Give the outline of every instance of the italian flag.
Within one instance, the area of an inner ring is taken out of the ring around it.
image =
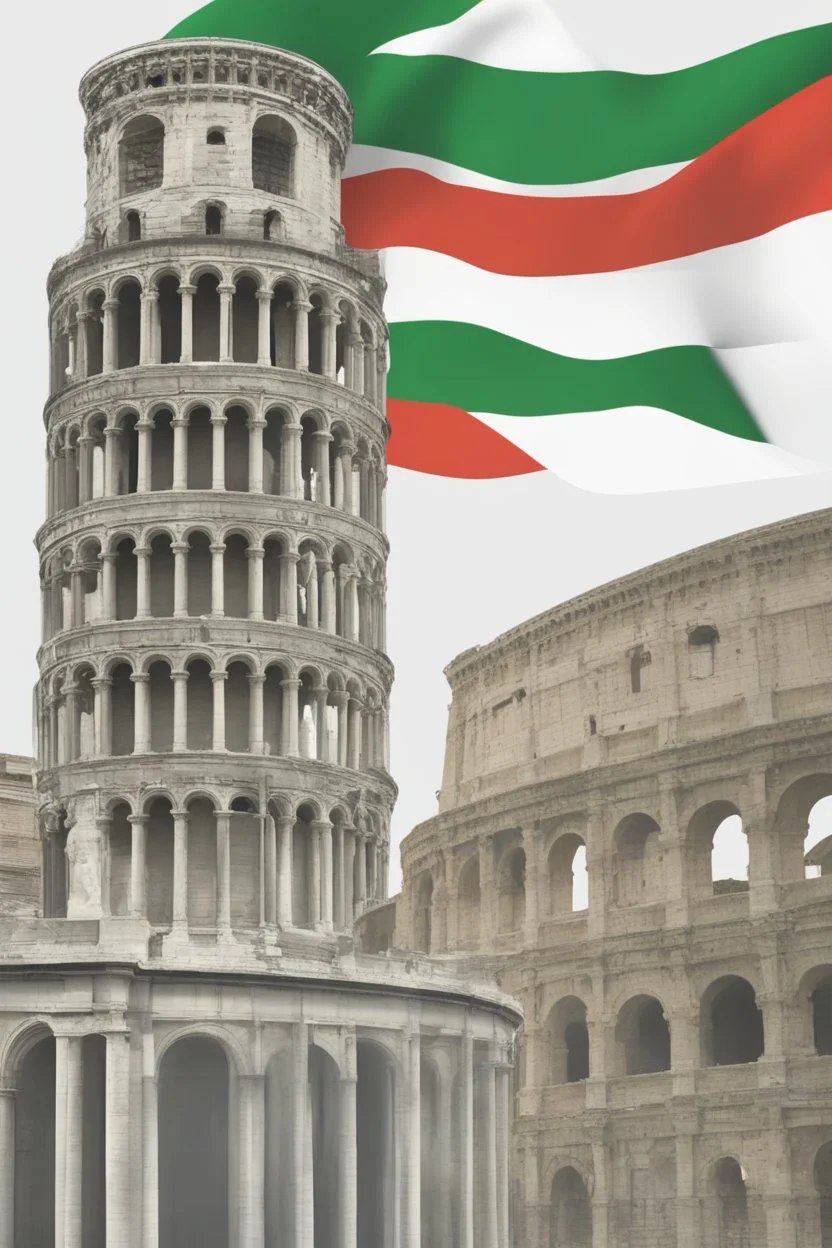
[[[170,37],[232,37],[273,44],[311,57],[342,82],[356,107],[355,138],[343,186],[343,218],[350,245],[382,251],[391,335],[389,463],[443,477],[497,478],[550,469],[567,483],[602,492],[636,492],[799,475],[829,468],[832,452],[832,23],[799,28],[786,3],[750,8],[745,41],[714,30],[710,59],[689,64],[682,46],[669,53],[663,72],[634,73],[625,65],[603,65],[582,49],[546,0],[214,0],[171,30]]]

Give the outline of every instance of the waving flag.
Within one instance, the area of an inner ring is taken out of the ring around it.
[[[787,6],[746,47],[727,46],[704,64],[686,65],[683,53],[665,73],[639,74],[599,65],[571,38],[546,0],[215,0],[176,26],[170,37],[234,37],[282,46],[318,61],[344,84],[355,105],[355,139],[343,187],[343,219],[351,246],[381,249],[389,287],[391,464],[447,476],[499,478],[546,468],[584,488],[612,491],[654,489],[798,474],[832,464],[832,162],[832,24],[790,30]]]

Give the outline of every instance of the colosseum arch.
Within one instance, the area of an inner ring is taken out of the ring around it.
[[[432,941],[432,930],[434,887],[433,874],[428,870],[423,870],[419,877],[415,888],[416,905],[413,924],[413,948],[426,953],[431,953]]]
[[[526,898],[526,857],[524,849],[518,845],[505,852],[500,863],[498,872],[499,908],[499,928],[505,932],[516,932],[522,930],[525,922]]]
[[[832,772],[820,772],[801,777],[793,782],[780,797],[775,816],[775,827],[779,852],[781,879],[785,882],[792,882],[832,872]]]
[[[832,1056],[832,964],[822,964],[811,969],[802,976],[797,993],[799,1040],[806,1051],[813,1052],[819,1056]]]
[[[481,901],[479,853],[475,852],[464,863],[459,873],[457,889],[457,944],[460,949],[476,950],[479,946],[481,926]]]
[[[755,988],[748,980],[738,975],[730,974],[721,977],[710,984],[702,996],[700,1007],[702,1066],[734,1065],[755,1062],[764,1054],[764,1030],[762,1013],[757,1004]]]
[[[814,1181],[817,1194],[819,1230],[820,1234],[819,1248],[832,1248],[832,1141],[827,1141],[817,1151],[814,1162]]]
[[[550,1196],[550,1219],[549,1248],[592,1248],[593,1237],[591,1200],[586,1181],[574,1166],[564,1166],[556,1171],[552,1182]]]
[[[763,1238],[757,1238],[753,1233],[753,1224],[747,1172],[740,1162],[733,1156],[723,1156],[712,1165],[707,1186],[706,1211],[706,1223],[709,1233],[709,1248],[752,1248],[755,1244],[765,1242]],[[764,1236],[764,1226],[758,1226],[757,1230]]]
[[[686,862],[688,889],[693,898],[748,890],[748,839],[743,827],[739,808],[731,801],[719,799],[707,803],[698,809],[689,820],[686,837]]]
[[[566,820],[557,829],[547,857],[547,872],[549,899],[549,914],[558,918],[588,909],[588,889],[585,829],[577,820]]]
[[[613,900],[619,906],[638,905],[662,897],[661,849],[659,843],[659,825],[651,816],[642,812],[634,812],[626,816],[618,823],[613,836],[612,870],[613,874]]]
[[[671,1033],[662,1003],[654,996],[642,994],[630,998],[619,1011],[615,1029],[617,1056],[616,1064],[619,1073],[630,1075],[653,1074],[671,1070]]]
[[[551,1082],[557,1084],[582,1082],[590,1077],[590,1053],[586,1003],[577,996],[571,995],[558,1000],[550,1010],[545,1030],[550,1048],[549,1059]]]

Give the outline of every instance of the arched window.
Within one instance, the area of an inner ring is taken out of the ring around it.
[[[140,359],[141,292],[138,282],[132,280],[122,283],[118,293],[117,330],[117,368],[122,369],[138,366]]]
[[[127,242],[136,242],[141,240],[142,232],[141,218],[139,213],[135,211],[129,211],[126,218],[127,234]]]
[[[290,125],[280,117],[274,116],[260,117],[253,128],[252,141],[252,176],[254,189],[285,198],[293,194],[293,171],[295,144],[295,135]]]
[[[584,1180],[573,1167],[565,1167],[557,1172],[552,1183],[549,1248],[592,1248],[592,1217],[590,1200]]]
[[[689,630],[688,637],[689,673],[691,678],[695,679],[708,677],[714,674],[715,648],[719,640],[719,634],[716,628],[710,625],[702,625]]]
[[[688,825],[685,849],[689,887],[693,898],[747,892],[749,856],[748,840],[738,808],[728,800],[714,800],[696,810]]]
[[[480,934],[480,916],[481,910],[479,857],[475,854],[465,864],[460,872],[458,887],[458,925],[457,942],[459,948],[476,950],[479,946]]]
[[[732,1158],[722,1158],[714,1168],[712,1183],[716,1206],[718,1233],[718,1248],[751,1248],[747,1189],[744,1172],[738,1162]]]
[[[702,999],[703,1064],[709,1066],[730,1065],[756,1062],[764,1053],[764,1034],[762,1013],[757,1005],[755,990],[747,980],[738,976],[726,976],[712,984]]]
[[[578,833],[563,832],[556,839],[549,853],[548,862],[549,898],[550,914],[559,917],[586,909],[588,904],[588,888],[585,841]]]
[[[208,204],[205,210],[205,231],[206,235],[211,236],[221,235],[223,232],[223,213],[221,208],[217,205],[213,204]]]
[[[165,129],[161,121],[153,117],[144,116],[133,119],[124,129],[119,146],[119,160],[121,195],[125,196],[157,189],[163,185]]]
[[[56,1096],[56,1044],[53,1035],[48,1035],[34,1043],[23,1056],[18,1068],[14,1100],[14,1230],[13,1241],[17,1248],[40,1248],[55,1242],[55,1118]]]
[[[263,236],[265,241],[275,241],[280,237],[281,219],[280,213],[275,210],[269,210],[264,214],[263,223]]]
[[[630,999],[621,1010],[616,1027],[616,1041],[620,1047],[621,1065],[627,1075],[653,1074],[670,1070],[671,1062],[671,1041],[669,1027],[661,1004],[656,998],[643,995]]]
[[[662,897],[661,859],[658,824],[648,814],[634,813],[627,816],[619,823],[614,835],[613,870],[613,891],[616,904],[623,906],[641,904]]]
[[[524,850],[518,847],[510,851],[504,858],[500,874],[500,928],[507,933],[521,930],[525,920],[525,890],[526,858]]]
[[[547,1030],[551,1047],[551,1081],[556,1084],[581,1082],[590,1076],[590,1056],[586,1006],[578,997],[570,996],[558,1001],[550,1012]]]
[[[423,872],[418,882],[416,894],[416,912],[414,916],[414,948],[425,953],[431,953],[432,926],[433,880],[431,872]]]
[[[832,874],[832,794],[819,799],[810,809],[808,817],[808,826],[803,848],[806,879]]]
[[[832,1248],[832,1142],[827,1142],[817,1151],[814,1168],[815,1185],[818,1194],[820,1233],[820,1248]]]
[[[780,858],[778,877],[781,883],[793,882],[819,876],[832,871],[832,773],[818,773],[803,776],[790,785],[779,800],[775,820],[775,832]]]
[[[206,142],[208,146],[222,146],[226,145],[226,138],[224,130],[216,127],[212,127],[207,131]]]
[[[812,1020],[812,1035],[816,1053],[821,1056],[832,1055],[832,971],[818,979],[810,997]]]
[[[356,1114],[357,1190],[357,1242],[364,1248],[384,1248],[394,1242],[396,1209],[394,1176],[397,1094],[395,1073],[386,1052],[371,1041],[359,1039],[356,1046],[357,1058]]]

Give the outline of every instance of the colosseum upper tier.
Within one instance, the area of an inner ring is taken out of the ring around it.
[[[729,1248],[828,1248],[832,1243],[832,865],[829,812],[832,774],[832,511],[823,511],[709,545],[594,590],[458,657],[447,670],[452,696],[439,814],[413,831],[402,847],[405,883],[398,916],[398,942],[441,952],[471,951],[489,960],[505,989],[517,996],[525,1010],[515,1142],[518,1243],[534,1248]]]

